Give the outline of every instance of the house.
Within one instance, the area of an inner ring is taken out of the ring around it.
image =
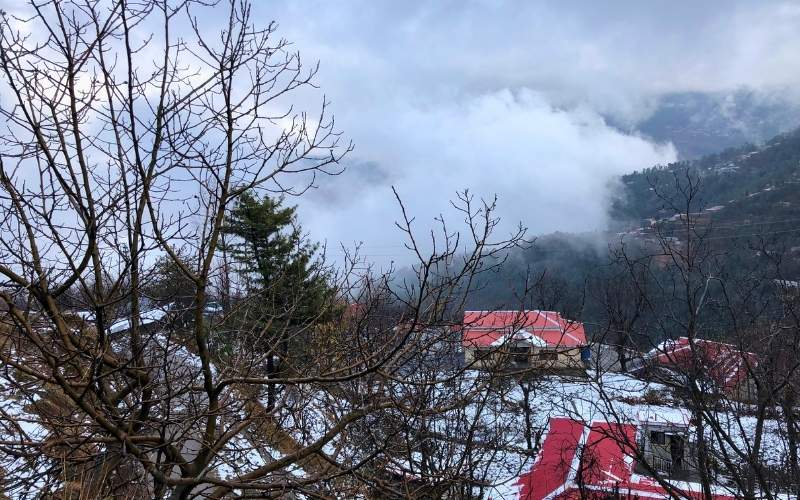
[[[782,300],[788,302],[796,301],[800,296],[800,281],[793,280],[775,279],[773,282],[773,286],[778,297]]]
[[[529,368],[546,369],[559,371],[568,370],[585,370],[584,362],[588,352],[585,331],[582,323],[564,319],[557,311],[523,310],[519,311],[466,311],[461,329],[465,366],[481,369],[507,369],[512,370]]]
[[[590,348],[591,353],[590,358],[590,368],[600,373],[613,372],[619,372],[624,373],[629,371],[640,362],[642,355],[639,351],[625,346],[597,342],[593,342]]]
[[[660,478],[670,482],[676,491],[670,492],[651,475],[640,473],[638,460],[649,455],[641,453],[639,448],[643,435],[649,436],[654,430],[656,423],[639,422],[625,423],[599,421],[583,422],[564,417],[554,417],[549,420],[548,430],[536,460],[530,470],[520,476],[517,482],[519,489],[519,498],[525,500],[589,498],[672,498],[677,491],[685,498],[702,498],[702,486],[692,479],[674,478],[669,474],[659,474]],[[733,500],[735,495],[723,487],[715,486],[712,490],[712,500]],[[661,422],[662,427],[669,429],[669,423]]]
[[[670,413],[645,410],[638,413],[638,428],[636,445],[641,454],[634,467],[636,473],[647,475],[653,470],[663,477],[685,481],[699,481],[697,462],[696,448],[690,438],[690,417],[688,412],[684,410],[674,410]]]
[[[756,354],[744,351],[732,344],[696,338],[692,343],[686,336],[677,339],[665,341],[643,356],[642,361],[634,372],[673,386],[687,386],[693,379],[704,390],[710,393],[721,393],[728,397],[743,401],[749,401],[757,396],[756,386],[751,375],[758,363],[758,358]]]

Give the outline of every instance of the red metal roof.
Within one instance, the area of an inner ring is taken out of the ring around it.
[[[724,390],[732,390],[741,382],[747,379],[748,371],[748,365],[752,368],[757,365],[757,357],[754,353],[743,351],[731,344],[699,339],[694,339],[696,357],[694,357],[688,337],[681,337],[675,340],[669,340],[663,343],[648,353],[648,360],[653,361],[662,366],[676,368],[682,370],[688,370],[692,368],[692,363],[695,359],[699,364],[698,368],[708,375],[713,380]]]
[[[549,430],[536,461],[530,471],[519,478],[520,498],[526,500],[588,498],[592,499],[609,498],[609,494],[616,498],[671,498],[665,488],[653,479],[633,473],[634,464],[633,450],[628,447],[635,442],[637,425],[602,422],[594,422],[587,425],[568,418],[550,418]],[[703,498],[699,484],[683,482],[678,489],[685,498]],[[712,495],[714,500],[732,500],[735,496],[716,490]],[[580,470],[584,493],[583,497],[576,481]]]
[[[558,312],[531,310],[520,311],[468,311],[464,312],[463,333],[463,344],[468,347],[488,347],[515,338],[527,338],[535,340],[541,339],[542,344],[553,347],[577,347],[586,345],[586,336],[582,322],[566,320]]]

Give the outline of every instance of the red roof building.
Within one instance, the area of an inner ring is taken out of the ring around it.
[[[584,327],[581,322],[565,320],[558,312],[533,310],[524,310],[520,311],[468,311],[464,312],[463,333],[463,343],[465,347],[488,347],[500,345],[507,341],[518,340],[526,340],[532,344],[541,347],[584,347],[587,343]]]
[[[467,366],[479,369],[493,369],[508,370],[533,369],[553,371],[585,371],[584,359],[586,339],[583,323],[566,320],[558,312],[531,310],[521,311],[465,311],[462,329],[462,343],[464,350],[464,359]]]
[[[635,454],[630,446],[636,443],[637,425],[602,422],[583,423],[567,418],[550,418],[549,429],[539,454],[531,470],[518,479],[519,498],[524,500],[600,498],[671,498],[666,489],[652,478],[634,472]],[[699,483],[681,482],[675,487],[682,497],[704,498]],[[713,496],[713,500],[732,500],[735,495],[716,487]]]
[[[645,355],[645,367],[651,367],[655,366],[675,370],[680,374],[687,375],[691,373],[694,368],[724,392],[731,395],[736,393],[744,397],[746,393],[752,396],[752,388],[748,387],[750,379],[749,374],[758,364],[758,358],[756,354],[744,351],[732,344],[700,339],[694,339],[694,349],[687,337],[681,337],[675,340],[667,340]]]

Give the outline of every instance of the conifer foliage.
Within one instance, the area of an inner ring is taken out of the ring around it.
[[[297,221],[296,206],[284,206],[281,198],[260,197],[252,191],[242,193],[230,213],[223,231],[226,236],[226,250],[235,263],[240,281],[249,295],[256,293],[260,298],[259,302],[260,310],[268,315],[272,321],[304,322],[318,315],[332,291],[327,282],[327,275],[321,260],[316,257],[319,246],[308,241]]]
[[[237,306],[231,319],[240,326],[232,331],[249,332],[251,337],[234,339],[263,353],[267,378],[274,378],[306,355],[304,339],[316,323],[327,320],[330,315],[330,300],[334,295],[321,259],[316,258],[318,245],[308,241],[297,221],[296,206],[283,206],[283,199],[262,198],[250,191],[245,191],[239,197],[223,229],[226,240],[224,247],[231,257],[247,300]],[[267,387],[267,408],[273,409],[280,388],[277,384],[269,383]]]

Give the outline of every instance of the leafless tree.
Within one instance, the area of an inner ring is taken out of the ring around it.
[[[3,12],[0,37],[4,129],[0,138],[0,297],[3,303],[0,344],[4,404],[2,410],[2,487],[13,497],[105,498],[276,497],[298,493],[311,497],[387,495],[476,494],[491,484],[489,471],[498,454],[520,436],[501,414],[503,389],[492,372],[478,376],[458,363],[460,343],[451,330],[478,275],[493,270],[508,250],[522,242],[523,229],[497,240],[494,202],[481,203],[464,192],[453,205],[464,220],[461,231],[442,225],[423,243],[402,203],[399,227],[416,266],[402,284],[392,273],[376,273],[354,254],[337,267],[322,267],[335,294],[314,316],[282,325],[246,306],[259,297],[238,288],[233,265],[220,248],[226,215],[243,191],[298,196],[324,176],[337,174],[351,145],[342,141],[324,99],[313,115],[294,107],[304,89],[313,89],[317,65],[306,66],[287,41],[277,38],[275,23],[260,28],[247,1],[33,1],[24,12]],[[187,283],[179,305],[160,298],[154,307],[148,292],[153,264],[166,258]],[[281,370],[268,374],[263,364],[278,352]],[[209,314],[205,305],[214,297],[222,302],[222,313]],[[291,346],[261,345],[264,338],[281,338]],[[447,370],[430,362],[451,356]],[[288,303],[299,302],[305,290],[296,289]],[[275,389],[273,400],[265,401],[268,387]],[[280,315],[293,315],[291,304]]]
[[[797,298],[792,283],[783,277],[781,259],[785,254],[775,242],[718,228],[701,210],[702,181],[691,173],[675,171],[670,186],[653,184],[653,188],[674,217],[656,224],[651,233],[621,246],[615,255],[624,272],[625,281],[604,288],[601,298],[608,314],[600,330],[614,339],[618,330],[646,351],[629,361],[637,375],[670,392],[652,392],[653,397],[634,402],[603,384],[603,372],[596,375],[599,399],[589,402],[607,421],[623,424],[638,423],[622,409],[628,403],[686,409],[691,418],[691,475],[702,487],[702,494],[709,499],[716,487],[726,487],[731,494],[748,498],[773,498],[782,493],[798,491],[796,471],[797,439],[796,407],[798,323],[794,314]],[[640,442],[625,442],[638,465],[676,497],[691,497],[691,493],[677,489],[670,481],[681,475],[654,465],[653,458],[646,456]]]

